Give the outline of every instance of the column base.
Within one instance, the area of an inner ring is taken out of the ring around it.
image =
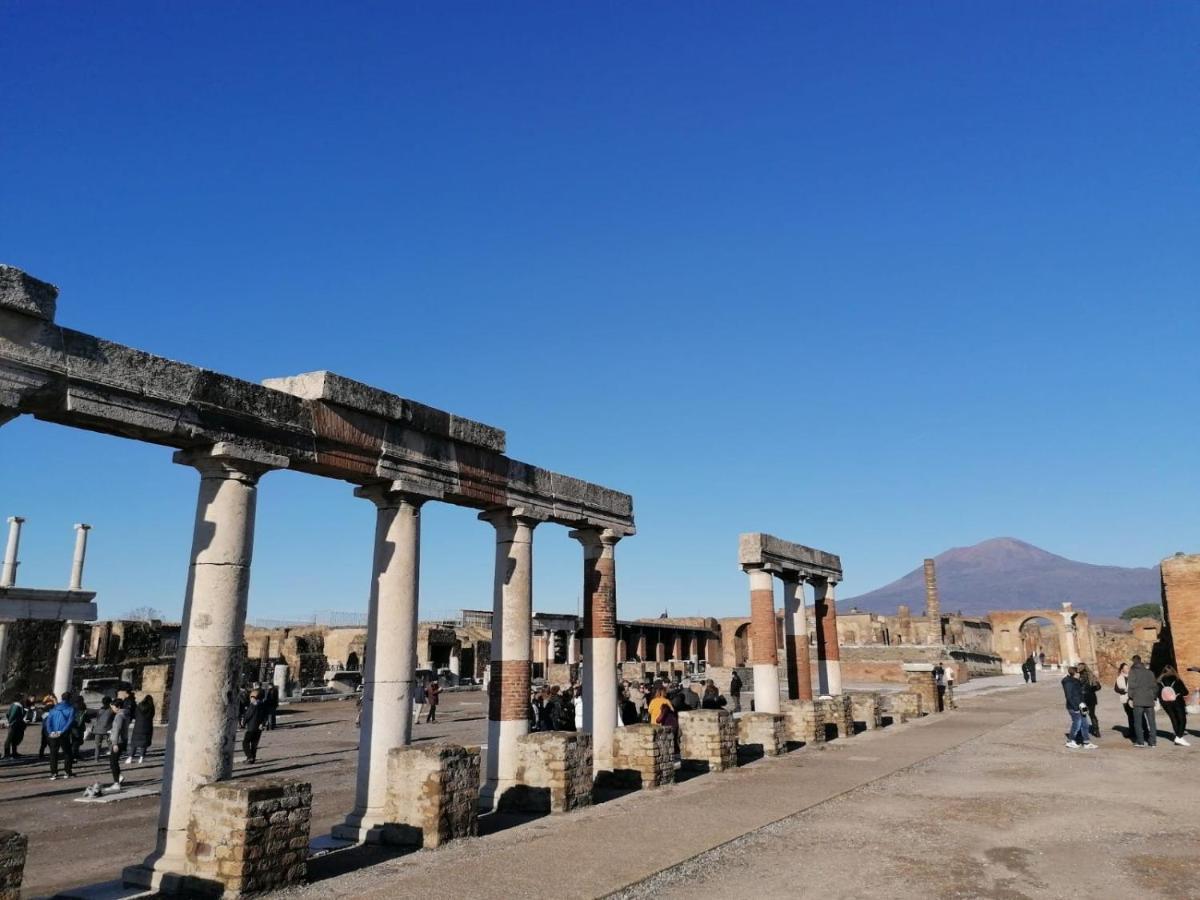
[[[124,885],[143,888],[151,892],[170,895],[186,893],[190,886],[186,860],[161,857],[152,862],[147,861],[137,865],[125,867],[122,871],[121,881]]]
[[[351,813],[345,821],[332,827],[330,833],[333,839],[359,844],[380,844],[385,843],[382,836],[384,822],[380,821],[375,821],[376,817],[366,814]]]

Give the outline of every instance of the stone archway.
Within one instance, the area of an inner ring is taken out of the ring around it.
[[[1063,666],[1084,662],[1095,666],[1095,655],[1088,617],[1085,612],[1074,610],[1070,603],[1064,603],[1060,609],[1033,609],[992,612],[987,615],[993,630],[993,651],[1001,657],[1002,670],[1007,674],[1019,673],[1021,664],[1030,653],[1030,646],[1028,624],[1044,619],[1053,627],[1058,642],[1057,651],[1058,660]],[[1047,662],[1051,661],[1051,653],[1047,651]]]

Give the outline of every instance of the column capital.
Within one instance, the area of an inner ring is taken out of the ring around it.
[[[219,477],[242,481],[253,484],[265,473],[272,470],[287,468],[289,464],[288,458],[257,449],[226,442],[219,442],[210,446],[180,450],[173,455],[173,462],[198,469],[203,477]]]
[[[77,523],[72,526],[77,531],[81,530],[85,531],[90,530],[94,527],[89,524],[83,523]]]
[[[431,483],[417,479],[404,479],[369,484],[357,487],[353,492],[355,497],[369,500],[381,509],[395,508],[404,505],[419,507],[429,500],[440,500],[445,495]]]
[[[741,565],[741,569],[748,575],[755,573],[765,573],[772,576],[778,576],[783,579],[782,570],[775,564],[763,562],[764,563],[750,563]]]
[[[626,534],[620,531],[610,528],[598,526],[586,526],[570,530],[567,536],[578,541],[587,549],[592,549],[613,548]]]
[[[531,507],[520,506],[516,507],[496,507],[485,510],[479,513],[477,518],[481,521],[488,522],[498,529],[505,527],[512,523],[524,524],[531,529],[548,520],[548,516],[544,513]]]

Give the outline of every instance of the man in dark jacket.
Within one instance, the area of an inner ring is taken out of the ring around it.
[[[249,706],[247,710],[245,721],[245,731],[243,739],[243,750],[247,763],[255,763],[262,731],[268,720],[269,711],[265,703],[259,695],[259,690],[251,693]]]
[[[1072,749],[1096,749],[1098,745],[1092,744],[1089,738],[1088,723],[1082,685],[1076,667],[1068,667],[1068,674],[1063,678],[1061,683],[1064,691],[1066,706],[1070,716],[1070,727],[1066,747]]]
[[[8,734],[4,743],[3,758],[20,758],[19,746],[23,738],[26,727],[26,720],[29,710],[21,697],[16,697],[11,705],[6,715]],[[28,703],[32,708],[32,698],[28,698]]]
[[[1133,712],[1134,747],[1155,747],[1157,740],[1157,730],[1154,706],[1158,695],[1157,682],[1152,672],[1144,665],[1140,656],[1134,656],[1128,678],[1127,686],[1129,702]]]
[[[743,685],[742,681],[737,672],[734,671],[731,676],[729,693],[733,701],[733,711],[737,712],[741,710],[741,705],[740,696]]]
[[[76,714],[70,692],[64,692],[61,696],[60,702],[53,706],[43,720],[43,731],[47,738],[50,755],[51,780],[57,780],[60,757],[62,761],[66,779],[73,777],[73,760],[70,749],[70,731]]]

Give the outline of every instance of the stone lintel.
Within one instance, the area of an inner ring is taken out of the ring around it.
[[[95,592],[37,589],[21,587],[0,588],[0,620],[16,620],[27,619],[49,621],[74,621],[89,622],[98,620],[97,606],[94,602]]]
[[[8,309],[49,322],[54,322],[59,291],[56,286],[32,277],[21,270],[10,265],[0,264],[0,307]]]
[[[838,581],[842,580],[842,568],[839,556],[830,553],[780,539],[771,535],[762,533],[744,533],[739,536],[739,564],[744,568],[765,568],[790,580],[809,577],[822,578]]]

